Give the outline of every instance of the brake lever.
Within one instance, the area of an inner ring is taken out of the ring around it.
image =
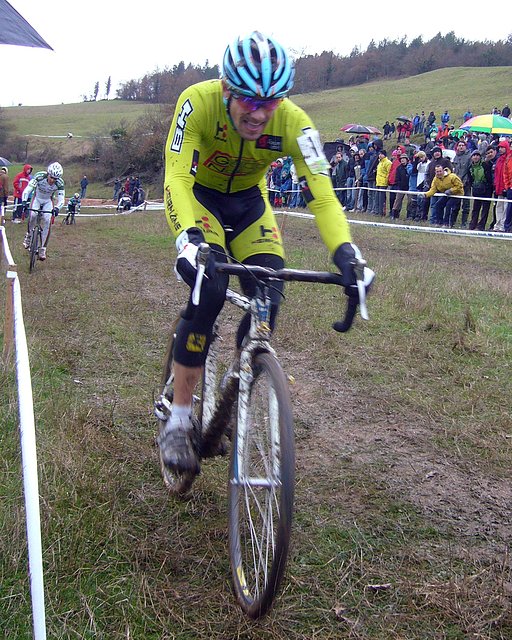
[[[205,272],[206,263],[210,253],[210,246],[206,243],[200,243],[196,256],[197,272],[196,278],[191,297],[192,304],[195,306],[199,306],[201,287]]]
[[[365,320],[368,320],[369,318],[366,302],[366,287],[364,283],[364,269],[367,263],[364,259],[358,259],[357,257],[354,266],[354,272],[356,276],[356,281],[358,290],[360,310],[361,317]]]

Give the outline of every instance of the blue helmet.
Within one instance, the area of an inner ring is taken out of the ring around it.
[[[242,95],[263,98],[281,98],[286,96],[293,86],[295,71],[293,64],[284,48],[272,38],[255,31],[245,38],[240,38],[226,48],[222,66],[222,76],[228,88]]]

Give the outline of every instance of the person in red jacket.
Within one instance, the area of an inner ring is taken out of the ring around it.
[[[22,195],[30,180],[33,167],[29,164],[25,164],[22,171],[15,176],[13,183],[14,206],[12,220],[15,223],[20,223],[22,218]]]
[[[511,149],[507,155],[506,154],[503,170],[504,187],[506,191],[506,198],[508,202],[505,207],[504,231],[508,233],[512,232],[512,151]]]
[[[506,141],[500,141],[498,147],[498,159],[495,166],[494,177],[494,191],[498,199],[496,203],[496,221],[493,230],[495,231],[502,232],[505,230],[504,226],[506,214],[506,198],[507,192],[505,182],[504,170],[506,161],[511,152],[509,143]]]

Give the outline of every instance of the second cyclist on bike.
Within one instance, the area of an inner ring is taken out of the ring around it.
[[[63,224],[67,225],[75,223],[75,215],[80,212],[81,202],[80,194],[77,191],[69,200],[67,206],[67,214]]]
[[[28,229],[23,244],[26,249],[30,249],[31,235],[37,219],[37,210],[43,211],[43,219],[42,223],[43,233],[42,242],[43,246],[39,250],[39,260],[45,260],[49,237],[52,216],[57,216],[65,201],[65,186],[63,178],[63,169],[60,163],[54,162],[49,165],[46,171],[36,172],[23,192],[22,199],[25,210],[30,206],[30,213],[28,221]]]

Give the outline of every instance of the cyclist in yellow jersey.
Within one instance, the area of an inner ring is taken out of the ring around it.
[[[269,164],[279,157],[292,156],[305,202],[314,214],[322,238],[344,278],[347,295],[358,296],[353,264],[355,256],[361,257],[359,250],[352,242],[348,222],[333,189],[319,134],[307,114],[286,97],[293,86],[294,68],[285,49],[271,37],[254,31],[249,37],[238,39],[225,50],[221,79],[202,82],[185,89],[178,100],[165,148],[165,205],[168,222],[175,237],[178,254],[175,271],[191,287],[195,283],[197,246],[205,241],[216,250],[215,261],[227,260],[227,254],[246,264],[255,264],[278,269],[284,267],[284,253],[281,238],[268,197],[265,178]],[[207,268],[198,309],[192,320],[182,320],[178,326],[174,358],[175,374],[173,403],[170,415],[158,438],[163,465],[178,471],[198,471],[198,463],[190,440],[192,394],[201,374],[211,339],[213,324],[224,303],[228,277]],[[274,290],[272,299],[271,327],[274,327],[281,295]],[[239,346],[248,328],[248,315],[239,326],[237,341]],[[241,280],[242,289],[250,296],[253,292],[253,282],[248,278]],[[365,284],[369,286],[375,274],[365,267]]]

